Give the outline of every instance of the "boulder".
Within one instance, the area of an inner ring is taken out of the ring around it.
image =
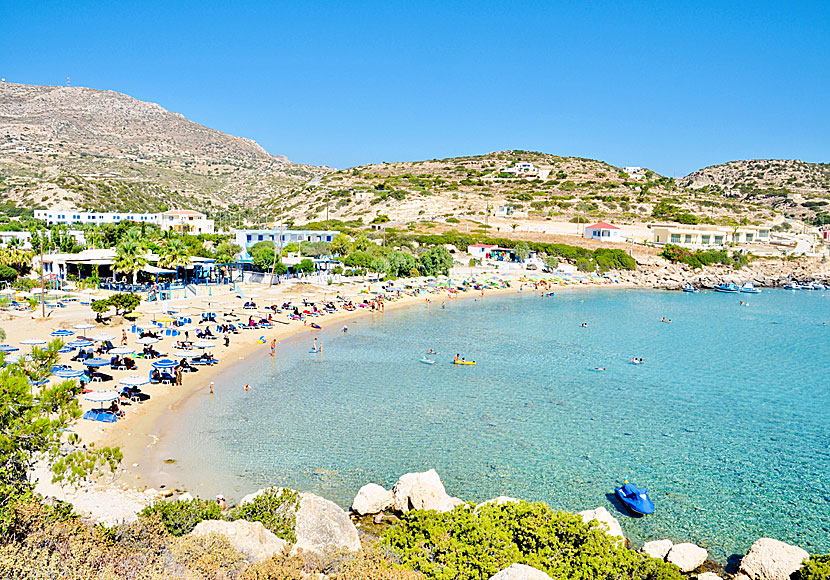
[[[197,536],[201,536],[214,533],[225,536],[236,550],[246,557],[248,561],[254,563],[261,562],[270,558],[276,554],[282,553],[288,545],[286,541],[281,539],[264,527],[263,523],[240,520],[232,521],[216,520],[204,520],[195,527],[191,534]]]
[[[299,505],[296,512],[295,532],[296,542],[292,549],[292,554],[296,554],[300,550],[317,554],[322,554],[328,551],[359,551],[361,546],[357,530],[349,517],[348,513],[334,503],[311,493],[299,492]],[[241,498],[240,505],[245,505],[269,489],[279,492],[282,488],[265,488]]]
[[[681,543],[672,546],[665,558],[667,562],[675,564],[683,572],[688,573],[700,567],[706,560],[708,556],[707,550],[691,543]]]
[[[310,493],[301,493],[299,507],[296,514],[296,525],[295,532],[297,541],[291,552],[296,553],[300,550],[320,554],[331,550],[356,552],[362,548],[357,530],[350,518],[348,513],[331,501]]]
[[[640,550],[640,552],[654,558],[662,560],[664,559],[673,546],[673,542],[670,540],[658,540],[645,543]]]
[[[706,572],[697,575],[695,580],[724,580],[720,576],[712,572]]]
[[[802,549],[771,538],[761,538],[755,542],[741,561],[738,574],[743,574],[751,580],[789,580],[791,574],[800,568],[809,556],[808,552]]]
[[[521,500],[507,496],[498,496],[498,497],[490,499],[476,505],[474,509],[474,513],[478,513],[482,507],[493,504],[498,505],[502,505],[508,503],[517,503]]]
[[[193,500],[194,498],[189,492],[185,492],[183,493],[177,497],[175,501],[188,502]]]
[[[516,563],[502,570],[490,578],[490,580],[552,580],[550,576],[543,572],[532,567],[525,565]]]
[[[378,513],[391,507],[394,503],[394,497],[392,492],[375,483],[369,483],[360,488],[352,503],[352,510],[361,515]]]
[[[434,510],[440,512],[447,512],[464,503],[461,499],[451,497],[447,494],[438,474],[433,468],[428,471],[419,473],[409,473],[401,476],[392,489],[394,501],[394,507],[397,511],[404,512],[420,509],[425,510]]]
[[[600,528],[608,535],[617,539],[618,544],[625,544],[626,540],[618,520],[611,515],[605,507],[599,507],[593,510],[585,510],[578,512],[585,523],[589,523],[594,520],[600,523]]]

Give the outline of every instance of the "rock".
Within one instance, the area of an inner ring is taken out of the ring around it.
[[[322,554],[328,551],[359,551],[361,546],[357,530],[349,517],[348,513],[332,502],[316,495],[304,492],[299,492],[299,505],[295,515],[296,521],[295,530],[296,542],[292,549],[292,554],[296,554],[300,550],[317,554]],[[283,488],[274,487],[259,490],[242,498],[239,505],[244,505],[253,501],[256,497],[269,490],[280,492]]]
[[[301,493],[299,508],[296,514],[296,543],[292,549],[292,553],[297,553],[299,549],[317,554],[322,554],[330,550],[355,552],[361,550],[361,545],[357,530],[349,517],[348,513],[331,501],[309,493]]]
[[[805,550],[771,538],[761,538],[755,542],[741,561],[738,574],[743,574],[751,580],[789,580],[791,574],[800,568],[809,555]]]
[[[191,534],[197,536],[207,535],[213,533],[225,536],[233,547],[253,563],[261,562],[268,559],[276,554],[282,553],[288,545],[286,541],[281,539],[264,527],[263,523],[240,520],[232,521],[214,520],[204,520],[195,527]]]
[[[190,493],[186,492],[179,495],[176,499],[176,501],[188,502],[193,500],[194,498]]]
[[[718,575],[714,573],[710,572],[706,572],[704,573],[698,574],[696,577],[697,580],[722,580],[722,578]]]
[[[552,580],[550,576],[543,572],[532,567],[525,565],[516,563],[502,570],[490,578],[490,580]]]
[[[464,503],[461,499],[451,497],[447,494],[438,474],[433,468],[428,471],[419,473],[409,473],[401,476],[392,489],[394,501],[394,507],[397,511],[404,512],[417,509],[430,510],[441,512],[447,512]]]
[[[377,513],[391,507],[394,503],[394,497],[392,492],[375,483],[369,483],[360,488],[352,503],[352,510],[361,515]]]
[[[603,529],[607,535],[617,538],[617,543],[625,544],[626,540],[618,520],[611,515],[605,507],[599,507],[593,510],[586,510],[578,512],[585,523],[589,523],[594,520],[600,522],[600,529]]]
[[[474,509],[474,513],[478,513],[482,507],[492,504],[498,505],[502,505],[508,503],[517,503],[521,500],[506,496],[498,496],[498,497],[490,499],[476,505]]]
[[[701,566],[706,560],[708,556],[708,552],[703,548],[691,543],[680,543],[672,546],[665,558],[665,560],[678,566],[682,572],[690,572]]]
[[[673,546],[673,542],[670,540],[658,540],[645,543],[640,550],[640,552],[654,558],[662,560],[664,559]]]

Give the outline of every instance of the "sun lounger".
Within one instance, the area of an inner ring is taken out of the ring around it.
[[[97,421],[98,419],[98,411],[90,410],[88,411],[87,411],[83,414],[82,418],[88,420]]]
[[[115,423],[117,420],[117,416],[113,413],[108,411],[98,412],[97,420],[100,422],[109,423]]]

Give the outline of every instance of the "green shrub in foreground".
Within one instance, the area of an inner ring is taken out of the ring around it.
[[[555,511],[543,503],[518,502],[483,506],[476,515],[469,507],[461,506],[452,512],[440,514],[433,511],[413,511],[404,515],[400,524],[390,529],[384,536],[384,545],[397,555],[403,565],[421,572],[428,578],[439,580],[473,580],[486,579],[513,563],[522,563],[544,571],[556,580],[683,580],[675,566],[617,546],[614,541],[601,530],[584,523],[579,515]]]
[[[827,580],[830,576],[830,553],[824,556],[818,555],[811,556],[804,566],[793,575],[793,580]]]
[[[157,502],[141,511],[138,515],[144,517],[157,516],[168,532],[174,536],[182,536],[192,531],[198,523],[204,520],[215,520],[224,519],[222,510],[216,502],[197,498],[187,501]]]
[[[277,536],[291,543],[296,542],[295,528],[296,524],[296,512],[299,506],[299,493],[293,490],[285,488],[271,488],[256,496],[251,502],[237,508],[231,513],[231,519],[244,519],[248,521],[256,521],[260,522]]]

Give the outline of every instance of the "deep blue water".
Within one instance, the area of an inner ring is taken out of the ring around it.
[[[275,361],[263,351],[222,375],[214,397],[198,395],[175,418],[176,428],[165,444],[177,462],[169,474],[188,489],[203,495],[222,492],[234,499],[266,485],[285,485],[321,494],[347,507],[360,486],[371,481],[390,487],[400,474],[436,467],[450,494],[476,502],[502,494],[546,503],[572,511],[605,506],[619,517],[627,535],[636,542],[662,538],[697,542],[722,561],[732,553],[744,553],[754,540],[764,535],[797,544],[814,553],[830,550],[830,355],[827,348],[830,326],[830,292],[767,291],[757,296],[583,289],[545,298],[530,294],[451,301],[443,311],[434,300],[430,314],[421,306],[354,321],[347,335],[325,328],[323,355],[309,355],[310,333],[282,343]],[[609,493],[625,478],[648,487],[658,510],[653,517],[635,519],[619,512]],[[472,368],[448,364],[455,352],[479,363]],[[430,347],[440,352],[433,367],[417,362]],[[632,355],[645,358],[645,365],[629,365]],[[255,388],[246,394],[240,387],[247,381]]]

